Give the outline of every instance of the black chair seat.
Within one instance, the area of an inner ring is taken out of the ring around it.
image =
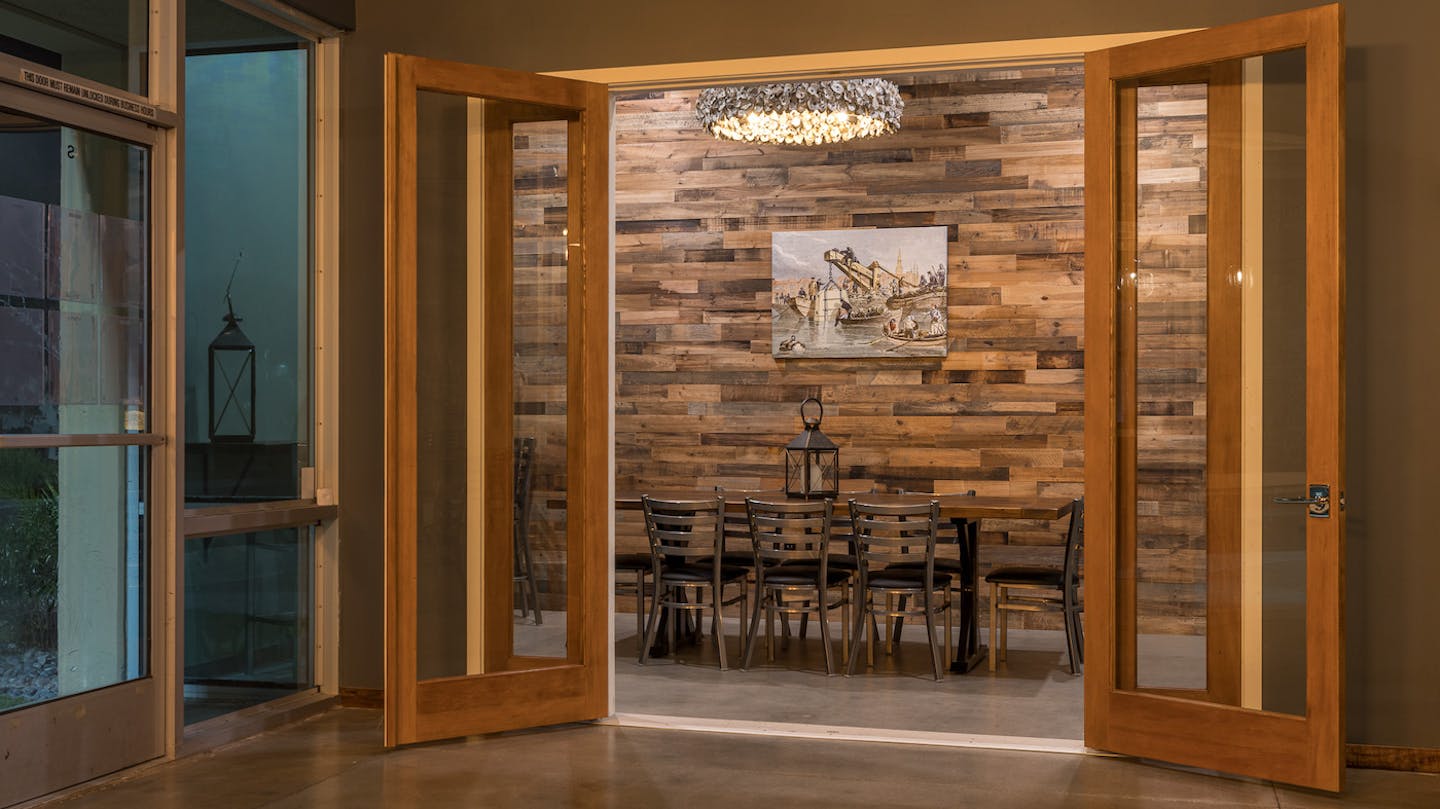
[[[707,564],[694,564],[677,566],[665,569],[662,574],[662,581],[668,583],[706,583],[712,581],[714,572],[712,566]],[[747,568],[728,566],[722,564],[720,576],[722,582],[727,583],[746,578],[749,572]]]
[[[918,588],[923,584],[924,576],[923,562],[920,569],[887,567],[868,577],[868,585],[873,588],[889,589]],[[951,582],[952,575],[945,572],[937,571],[932,576],[931,585],[935,588],[943,588]]]
[[[621,553],[615,555],[615,569],[633,571],[637,570],[650,571],[652,567],[651,555],[647,553]]]
[[[1008,566],[994,569],[985,577],[986,582],[1002,584],[1047,586],[1059,588],[1063,581],[1063,571],[1055,568],[1028,566]]]
[[[785,565],[777,568],[767,569],[764,578],[766,585],[814,585],[818,577],[818,568],[814,566],[792,565]],[[841,584],[849,578],[851,573],[845,570],[838,570],[833,568],[827,569],[827,586],[835,586]]]

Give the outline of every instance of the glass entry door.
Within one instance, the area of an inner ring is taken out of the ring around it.
[[[1343,778],[1342,576],[1344,523],[1343,300],[1343,54],[1341,9],[1334,5],[1087,54],[1086,65],[1086,321],[1087,617],[1091,666],[1086,679],[1086,744],[1097,748],[1329,790],[1339,790]]]
[[[387,56],[387,542],[385,739],[388,745],[601,717],[608,713],[608,407],[606,362],[608,354],[608,96],[605,86],[393,54]]]
[[[154,221],[163,162],[155,159],[158,129],[0,86],[0,445],[0,750],[0,807],[161,756],[165,750],[163,677],[160,669],[164,602],[153,597],[163,579],[163,541],[171,525],[166,512],[167,461],[164,444],[164,402],[152,389],[153,334],[165,324],[164,294],[154,294],[153,254],[164,224]]]

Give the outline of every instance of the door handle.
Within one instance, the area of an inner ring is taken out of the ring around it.
[[[1328,484],[1312,484],[1308,486],[1309,497],[1273,497],[1272,502],[1278,504],[1304,505],[1308,506],[1308,516],[1315,518],[1330,518],[1330,488]]]

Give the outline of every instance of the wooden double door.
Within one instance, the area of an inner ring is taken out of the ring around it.
[[[1344,525],[1343,435],[1343,53],[1341,9],[1324,7],[1090,53],[1086,60],[1086,743],[1094,748],[1333,790],[1343,779],[1342,569]],[[387,60],[386,744],[599,718],[609,713],[609,304],[608,97],[604,86],[392,54]],[[1161,145],[1187,152],[1181,165],[1157,163]],[[529,469],[516,458],[526,439],[533,439]],[[1183,622],[1168,606],[1184,600],[1192,607]]]

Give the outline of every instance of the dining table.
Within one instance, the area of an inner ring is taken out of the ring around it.
[[[884,493],[842,494],[834,498],[835,518],[849,518],[849,500],[876,505],[909,505],[937,501],[942,519],[949,520],[957,532],[961,573],[959,635],[950,669],[953,673],[968,673],[986,658],[987,648],[980,643],[978,598],[979,592],[978,523],[984,519],[1057,521],[1071,514],[1074,501],[1065,497],[1026,495],[914,494]],[[715,490],[650,489],[650,490],[617,493],[615,504],[617,510],[642,510],[642,494],[659,499],[707,499],[719,496]],[[726,502],[726,511],[745,512],[745,498],[738,493]]]

